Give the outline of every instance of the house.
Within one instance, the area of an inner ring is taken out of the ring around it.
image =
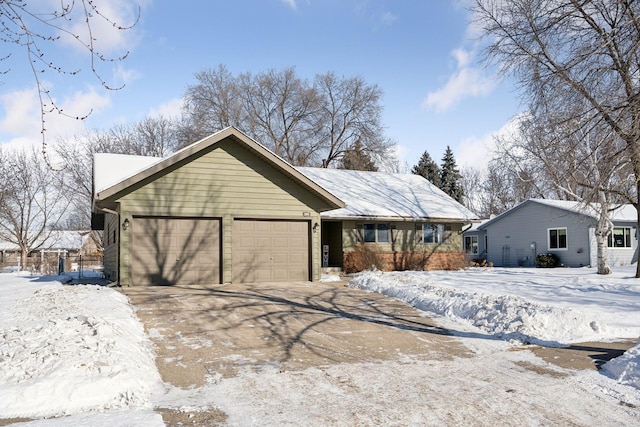
[[[462,231],[464,226],[477,219],[474,214],[421,176],[413,174],[400,174],[318,168],[299,167],[298,170],[345,202],[344,208],[327,211],[321,214],[322,224],[323,266],[340,268],[348,271],[354,269],[354,255],[358,248],[364,246],[374,249],[378,257],[382,258],[383,268],[388,270],[460,268],[465,264],[462,254]]]
[[[93,227],[104,230],[104,272],[106,277],[123,285],[228,283],[233,282],[267,282],[319,280],[323,265],[341,268],[350,262],[350,255],[358,246],[372,247],[389,261],[389,266],[407,266],[405,255],[419,253],[431,267],[442,266],[461,256],[461,234],[463,225],[474,215],[420,176],[305,168],[295,168],[265,147],[234,128],[227,128],[187,147],[164,159],[160,158],[96,153],[94,161]]]
[[[71,268],[72,263],[81,255],[99,258],[100,254],[91,236],[89,231],[63,230],[55,230],[43,234],[42,238],[31,245],[36,248],[27,255],[27,266],[21,266],[21,250],[16,244],[5,240],[0,240],[0,268],[18,268],[46,273],[58,272],[58,261],[60,257],[65,259],[67,271]]]
[[[595,266],[597,262],[597,250],[595,232],[597,217],[595,210],[578,202],[542,199],[529,199],[499,215],[480,224],[464,233],[465,249],[469,257],[486,260],[497,266],[509,267],[518,266],[535,266],[535,255],[542,253],[552,253],[558,256],[562,265],[570,267]],[[637,261],[637,250],[638,246],[636,209],[631,205],[622,205],[611,212],[614,229],[608,240],[608,263],[612,266],[628,265]]]
[[[93,228],[104,229],[104,276],[125,285],[181,285],[238,282],[266,282],[319,280],[321,272],[320,233],[320,213],[345,206],[343,202],[266,148],[234,128],[226,128],[183,149],[164,159],[160,158],[106,154],[96,154],[94,158]]]

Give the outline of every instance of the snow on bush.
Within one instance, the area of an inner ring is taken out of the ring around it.
[[[151,409],[151,394],[161,382],[155,366],[152,348],[126,297],[113,289],[94,286],[64,286],[59,283],[38,279],[41,283],[30,282],[28,278],[10,275],[0,278],[0,289],[4,293],[19,294],[22,298],[12,302],[6,298],[0,302],[3,313],[0,320],[0,418],[52,416],[91,410],[124,409]]]

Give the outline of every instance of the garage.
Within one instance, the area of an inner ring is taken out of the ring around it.
[[[234,283],[242,283],[294,281],[305,281],[310,280],[309,269],[309,221],[268,220],[236,219],[233,224],[232,267]]]
[[[182,285],[180,286],[215,284],[220,283],[220,220],[215,218],[177,218],[155,217],[134,217],[131,225],[133,241],[137,244],[132,245],[132,277],[134,285]]]

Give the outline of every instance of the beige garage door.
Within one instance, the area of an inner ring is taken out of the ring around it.
[[[235,220],[233,224],[232,255],[233,283],[240,283],[245,282],[249,283],[262,282],[305,281],[309,280],[309,227],[306,221]]]
[[[220,283],[220,223],[219,219],[197,218],[164,218],[134,217],[132,223],[132,285],[203,285]]]

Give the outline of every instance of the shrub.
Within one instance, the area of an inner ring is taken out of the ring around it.
[[[346,254],[345,258],[344,267],[345,273],[353,273],[363,271],[369,269],[373,269],[384,270],[384,260],[380,253],[374,248],[362,244],[356,246],[353,251]]]
[[[541,253],[536,256],[535,260],[537,267],[542,268],[551,268],[555,267],[559,265],[559,257],[552,253]]]

